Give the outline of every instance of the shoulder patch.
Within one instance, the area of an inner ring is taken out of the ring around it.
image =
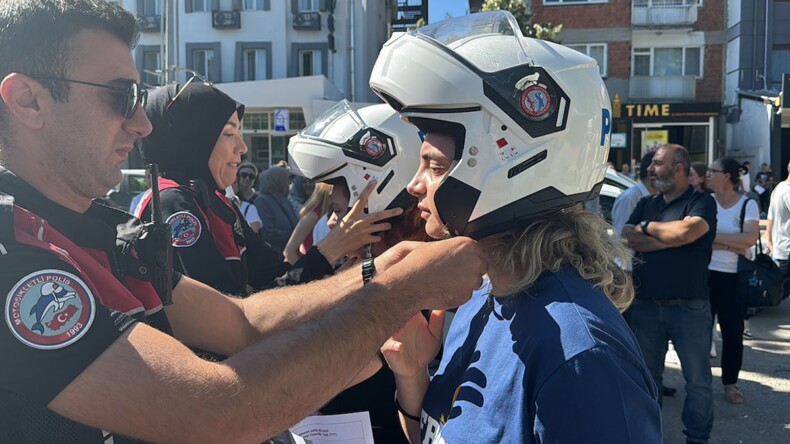
[[[172,242],[173,247],[188,247],[196,243],[201,234],[202,228],[201,224],[198,218],[188,211],[181,211],[173,214],[165,221],[171,226]]]
[[[65,347],[79,340],[89,329],[95,317],[96,307],[95,299],[87,285],[77,276],[61,270],[45,269],[29,274],[16,283],[7,297],[5,307],[5,321],[13,335],[24,344],[37,349],[52,350]]]

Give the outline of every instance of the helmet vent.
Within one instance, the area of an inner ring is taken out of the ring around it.
[[[508,179],[510,179],[521,173],[542,161],[547,158],[547,150],[544,150],[539,153],[535,155],[515,166],[509,170],[507,175]]]

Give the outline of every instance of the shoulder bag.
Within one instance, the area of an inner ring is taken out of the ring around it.
[[[738,255],[738,285],[737,292],[738,296],[745,308],[759,308],[776,306],[780,304],[782,299],[784,278],[779,268],[768,255],[764,254],[761,239],[761,232],[758,231],[758,248],[754,260],[750,260],[743,255]],[[740,229],[742,233],[746,207],[750,199],[746,199],[740,213]]]

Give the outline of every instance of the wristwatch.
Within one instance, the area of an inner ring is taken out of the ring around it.
[[[647,228],[650,222],[649,220],[644,220],[639,223],[640,227],[643,234],[650,236],[651,235],[647,232]]]
[[[363,284],[367,284],[376,274],[376,270],[374,262],[374,258],[367,258],[362,261],[362,272]]]

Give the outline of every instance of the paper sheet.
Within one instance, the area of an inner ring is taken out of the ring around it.
[[[306,444],[336,444],[340,443],[357,444],[373,444],[372,428],[368,411],[355,413],[336,415],[319,415],[307,417],[290,429],[292,433],[303,438]]]

